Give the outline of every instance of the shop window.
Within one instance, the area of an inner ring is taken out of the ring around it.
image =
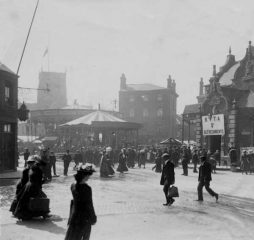
[[[131,109],[129,114],[132,119],[135,115],[134,109]]]
[[[143,112],[143,117],[148,117],[149,113],[148,114],[148,109],[144,109]]]

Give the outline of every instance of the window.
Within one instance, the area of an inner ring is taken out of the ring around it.
[[[160,107],[157,111],[157,117],[162,117],[163,115],[163,109],[161,108]]]
[[[148,96],[147,95],[143,95],[142,97],[143,101],[148,101]]]
[[[149,113],[148,114],[148,109],[144,109],[143,112],[143,117],[148,117]]]
[[[135,115],[134,109],[131,109],[129,115],[132,119]]]
[[[10,102],[10,87],[9,86],[5,86],[5,102]]]
[[[134,96],[130,96],[129,100],[130,102],[134,102],[135,100]]]
[[[7,133],[11,133],[11,124],[4,124],[4,132]]]
[[[157,100],[160,101],[162,101],[163,98],[161,94],[158,94],[157,96]]]

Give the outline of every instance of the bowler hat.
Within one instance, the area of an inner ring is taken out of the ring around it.
[[[170,158],[169,154],[168,153],[164,153],[162,156],[163,160],[164,158],[165,160]]]

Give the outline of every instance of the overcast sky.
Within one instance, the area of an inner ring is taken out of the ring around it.
[[[254,40],[254,0],[248,0],[148,0],[40,0],[39,6],[19,74],[19,87],[37,87],[39,70],[48,70],[47,56],[43,58],[44,50],[49,46],[49,61],[50,71],[67,71],[68,102],[71,104],[75,98],[81,104],[97,106],[99,102],[103,108],[113,109],[113,99],[118,99],[121,73],[125,73],[128,83],[152,83],[166,88],[166,80],[169,74],[175,79],[177,92],[179,94],[177,112],[181,113],[186,104],[196,103],[196,97],[198,93],[200,76],[207,82],[212,73],[212,65],[216,64],[218,69],[225,61],[230,45],[237,60],[242,59],[249,40]],[[0,61],[16,72],[24,43],[36,2],[36,0],[0,0]],[[20,91],[20,99],[29,102],[36,101],[36,92],[30,91]]]

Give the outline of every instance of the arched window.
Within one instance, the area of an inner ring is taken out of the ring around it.
[[[148,109],[144,108],[146,109],[143,109],[143,117],[148,117],[149,113],[148,114]]]
[[[134,109],[130,109],[129,115],[132,119],[135,115],[135,113]]]

